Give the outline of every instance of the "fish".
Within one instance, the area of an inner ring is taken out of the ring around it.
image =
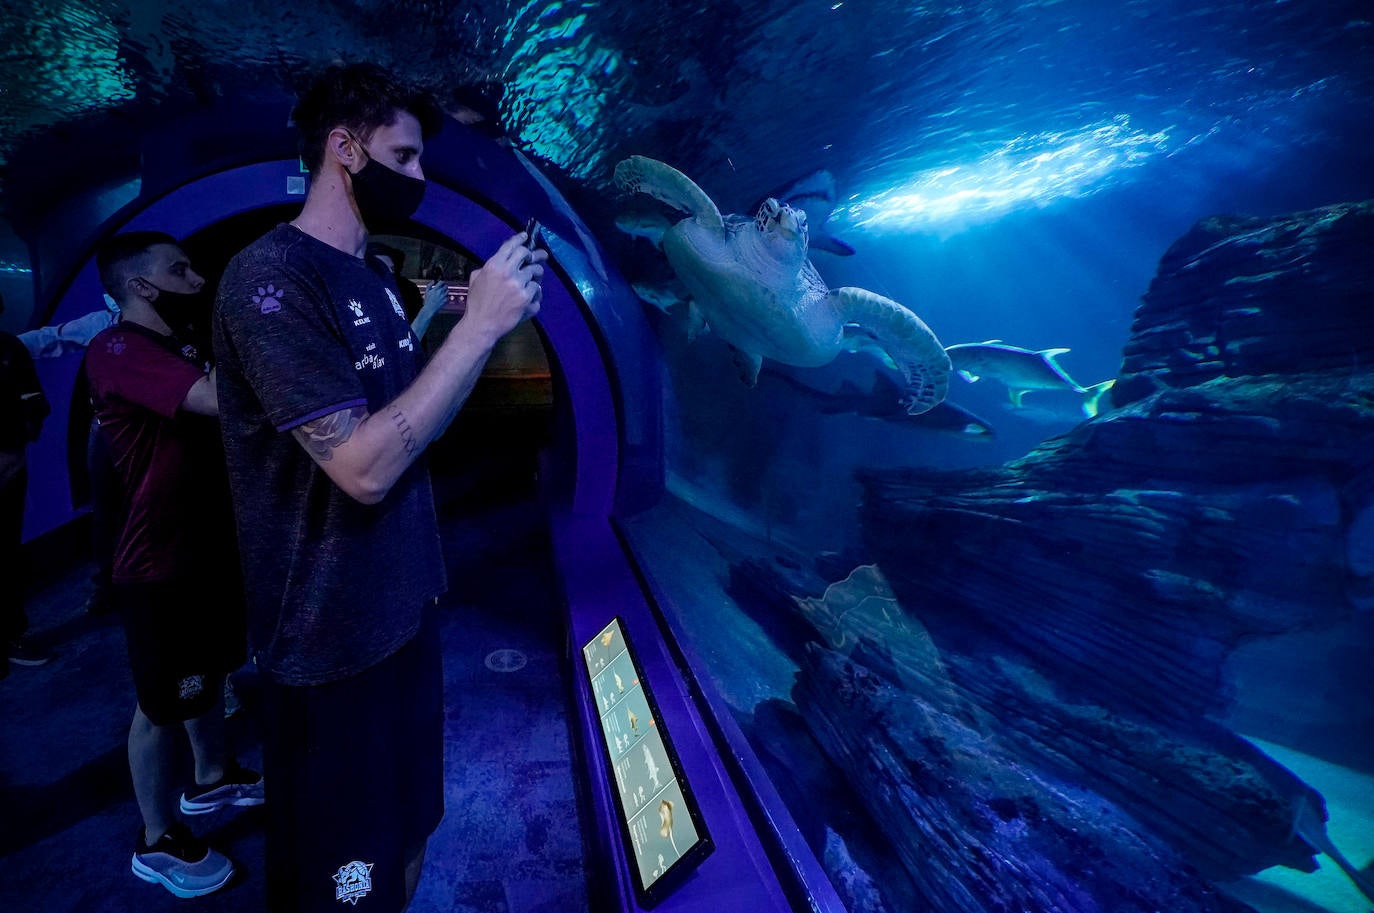
[[[645,238],[656,246],[660,246],[664,234],[675,223],[665,215],[657,211],[637,210],[629,210],[618,215],[615,220],[616,227],[621,231],[632,236]]]
[[[771,375],[814,404],[818,412],[824,415],[853,414],[865,418],[908,424],[921,429],[946,433],[968,440],[989,442],[995,435],[995,431],[989,423],[972,412],[946,400],[925,413],[914,415],[909,412],[903,388],[887,375],[879,373],[871,390],[865,390],[853,382],[843,381],[837,391],[830,393],[818,390],[787,375],[779,373]]]
[[[644,758],[648,775],[653,782],[655,789],[658,789],[660,785],[658,768],[649,747],[646,743],[643,747]]]
[[[836,189],[834,176],[828,170],[818,169],[766,195],[765,199],[772,198],[786,203],[794,209],[804,210],[808,226],[808,248],[813,251],[818,250],[841,256],[849,256],[855,254],[855,248],[826,232],[826,224],[836,207]],[[757,212],[762,204],[762,198],[747,212]]]
[[[1076,424],[1086,419],[1096,418],[1102,411],[1113,409],[1109,394],[1115,383],[1114,378],[1086,387],[1076,405],[1066,397],[1058,396],[1050,397],[1034,405],[1016,405],[1010,402],[1003,405],[1010,415],[1036,423],[1051,425]]]
[[[1335,846],[1328,835],[1326,827],[1327,815],[1323,800],[1313,791],[1298,798],[1294,811],[1293,836],[1299,838],[1311,849],[1322,853],[1329,857],[1368,901],[1374,902],[1374,882],[1346,858]]]
[[[673,803],[665,798],[660,804],[658,808],[661,824],[660,835],[669,839],[675,853],[680,854],[675,842],[673,834]]]
[[[1053,426],[1069,426],[1076,425],[1084,421],[1083,407],[1070,402],[1055,403],[1039,403],[1032,405],[1015,406],[1010,403],[1003,403],[1002,408],[1011,416],[1036,425]]]
[[[1084,415],[1089,418],[1096,417],[1102,409],[1103,400],[1106,399],[1110,409],[1110,392],[1114,386],[1116,379],[1111,379],[1090,386],[1085,389],[1082,410]]]
[[[1012,405],[1019,408],[1025,393],[1038,390],[1065,390],[1081,394],[1087,391],[1064,372],[1053,359],[1068,352],[1069,348],[1057,348],[1035,351],[1005,344],[996,339],[978,343],[956,344],[945,348],[955,372],[972,384],[984,377],[998,381],[1007,387]]]
[[[969,410],[946,400],[923,414],[907,416],[916,426],[925,430],[951,434],[963,440],[982,442],[990,442],[996,435],[995,430],[988,422]]]

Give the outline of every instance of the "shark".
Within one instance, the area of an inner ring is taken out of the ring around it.
[[[653,782],[655,790],[660,787],[659,771],[656,764],[649,746],[647,744],[643,746],[643,755],[648,775]]]
[[[818,390],[787,375],[779,373],[773,376],[809,401],[824,415],[853,414],[861,417],[910,425],[921,429],[946,433],[970,441],[991,441],[995,436],[995,430],[989,423],[974,413],[946,400],[923,414],[911,415],[903,398],[905,393],[895,380],[879,372],[873,386],[869,391],[848,380],[842,382],[837,391],[829,393]]]
[[[1374,880],[1357,868],[1337,849],[1327,833],[1326,825],[1327,815],[1323,801],[1315,791],[1309,791],[1306,795],[1299,797],[1295,805],[1292,837],[1299,839],[1314,851],[1323,853],[1330,858],[1367,900],[1374,904]]]
[[[986,377],[1006,385],[1013,407],[1021,407],[1024,393],[1039,390],[1065,390],[1081,394],[1088,392],[1064,372],[1053,359],[1070,351],[1066,348],[1054,348],[1036,351],[1008,345],[996,339],[978,343],[953,344],[945,349],[956,373],[971,383]]]
[[[852,246],[828,233],[824,228],[836,206],[836,185],[834,177],[829,171],[821,169],[810,173],[766,195],[765,199],[770,198],[785,202],[794,209],[803,210],[806,215],[809,234],[808,247],[810,251],[822,251],[841,256],[851,256],[856,252]],[[760,200],[746,212],[757,212],[764,201]]]

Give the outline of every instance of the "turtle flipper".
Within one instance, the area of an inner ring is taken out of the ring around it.
[[[714,202],[688,177],[665,163],[642,156],[632,156],[617,164],[614,174],[615,183],[621,190],[632,193],[639,192],[645,193],[678,210],[688,213],[701,224],[707,227],[723,230],[724,222]]]
[[[730,348],[735,364],[739,371],[741,379],[751,388],[756,386],[762,363],[762,356],[746,352],[732,345]]]
[[[895,363],[905,379],[908,413],[914,415],[923,414],[943,401],[947,393],[951,369],[950,359],[934,333],[911,311],[897,302],[863,289],[848,287],[830,290],[829,297],[845,327],[847,348],[859,352],[879,347],[890,362]]]
[[[687,325],[686,329],[689,342],[693,342],[700,336],[710,331],[710,327],[703,313],[690,299],[687,303]]]

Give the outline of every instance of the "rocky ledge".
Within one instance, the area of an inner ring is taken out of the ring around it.
[[[1374,204],[1361,202],[1270,219],[1215,218],[1203,221],[1168,251],[1135,319],[1110,410],[1019,460],[995,469],[952,473],[890,472],[865,474],[864,534],[873,562],[820,595],[811,570],[753,566],[740,574],[758,594],[812,593],[786,607],[809,622],[813,643],[796,643],[795,717],[776,706],[758,708],[758,721],[791,740],[810,739],[847,780],[903,869],[902,892],[931,910],[1232,910],[1244,905],[1212,890],[1216,884],[1277,864],[1311,871],[1317,852],[1340,857],[1325,835],[1322,796],[1225,725],[1242,690],[1233,656],[1248,643],[1304,632],[1367,631],[1374,590]],[[1291,695],[1293,715],[1312,702],[1361,731],[1370,690]],[[851,827],[851,859],[882,849]],[[1316,653],[1297,660],[1319,670],[1325,658]],[[1368,654],[1374,643],[1345,643]]]

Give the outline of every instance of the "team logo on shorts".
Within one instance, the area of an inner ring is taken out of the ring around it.
[[[358,900],[366,896],[373,889],[370,874],[374,864],[353,861],[341,867],[333,877],[336,884],[336,901],[347,902],[355,906]]]
[[[191,700],[200,695],[204,688],[204,677],[200,675],[193,675],[181,680],[178,685],[178,690],[179,699],[183,701]]]

